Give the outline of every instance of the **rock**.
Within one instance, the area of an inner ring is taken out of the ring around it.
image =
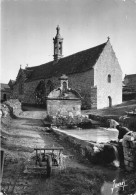
[[[135,170],[136,166],[136,143],[135,139],[136,135],[136,132],[132,132],[134,133],[131,133],[131,135],[126,135],[124,136],[122,144],[123,144],[124,160],[124,162],[126,170],[131,171],[131,170]]]
[[[116,128],[117,125],[119,125],[119,123],[113,119],[108,119],[107,122],[109,123],[109,127],[112,128]]]

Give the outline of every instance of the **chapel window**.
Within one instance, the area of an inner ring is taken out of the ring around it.
[[[19,85],[19,94],[22,95],[24,91],[23,90],[23,84],[22,81]]]
[[[111,83],[111,75],[109,73],[108,78],[108,83]]]
[[[46,85],[48,93],[50,93],[54,88],[54,87],[53,83],[49,80],[47,83],[47,87]]]

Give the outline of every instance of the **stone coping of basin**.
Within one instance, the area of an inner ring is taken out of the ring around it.
[[[115,148],[116,146],[117,148],[117,143],[109,143],[111,142],[101,143],[92,141],[81,139],[81,137],[77,136],[69,135],[66,131],[59,129],[55,127],[52,127],[52,130],[54,134],[58,137],[58,141],[59,139],[67,143],[69,143],[73,150],[74,151],[79,153],[82,157],[87,159],[91,162],[95,164],[108,164],[113,163],[113,162],[116,158],[115,152]],[[114,145],[115,147],[113,147]]]
[[[86,140],[81,137],[82,136],[75,135],[71,135],[70,132],[68,132],[65,130],[60,129],[56,127],[52,127],[52,130],[63,134],[67,135],[71,137],[73,137],[80,140],[84,141],[88,143],[92,143],[94,145],[105,145],[106,143],[110,143],[108,142],[95,142],[91,140]],[[102,126],[101,130],[112,131],[117,131],[117,129],[111,128],[103,128]],[[76,130],[75,128],[74,130]],[[83,130],[82,128],[81,130]],[[85,129],[84,131],[86,131]],[[114,141],[116,141],[115,139]]]

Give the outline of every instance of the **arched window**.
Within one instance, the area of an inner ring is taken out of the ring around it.
[[[108,83],[111,83],[111,75],[109,73],[108,78]]]
[[[24,91],[23,88],[24,88],[22,80],[19,84],[19,94],[22,95]]]
[[[38,104],[44,104],[44,100],[45,102],[44,97],[44,96],[46,92],[45,85],[45,81],[43,80],[41,80],[37,86],[35,90],[35,96],[37,105]]]
[[[49,80],[47,83],[47,87],[46,85],[47,91],[47,96],[52,90],[53,92],[54,87],[52,82]]]

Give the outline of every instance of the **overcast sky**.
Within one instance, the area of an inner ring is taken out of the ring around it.
[[[136,74],[136,0],[2,0],[1,5],[1,45],[2,51],[1,82],[7,83],[11,79],[15,80],[21,63],[23,69],[28,63],[28,66],[36,66],[47,62],[53,60],[53,38],[56,34],[56,26],[60,25],[60,35],[64,38],[63,45],[63,55],[66,56],[92,47],[106,42],[109,35],[110,40],[124,74]]]

